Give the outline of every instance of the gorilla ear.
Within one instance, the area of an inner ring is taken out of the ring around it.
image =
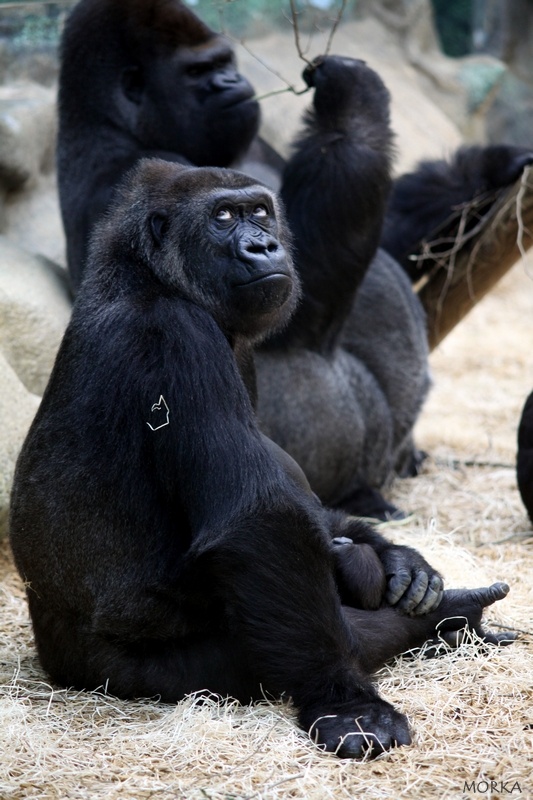
[[[150,217],[150,228],[153,239],[159,248],[162,244],[169,227],[169,220],[166,212],[159,211],[154,213]]]
[[[123,92],[127,99],[137,105],[141,103],[144,90],[144,79],[140,68],[136,66],[124,68],[121,75],[121,84]]]

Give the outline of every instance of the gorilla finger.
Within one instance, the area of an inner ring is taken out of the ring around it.
[[[353,540],[347,537],[336,537],[331,540],[331,544],[335,546],[335,547],[339,547],[345,545],[352,545],[354,544]]]
[[[518,638],[518,634],[510,631],[494,633],[490,631],[485,631],[483,630],[479,632],[485,642],[494,645],[503,646],[507,646],[513,643]]]
[[[516,156],[512,161],[510,167],[510,176],[509,174],[510,181],[517,180],[520,176],[522,172],[525,167],[531,165],[533,162],[533,152],[529,152]]]
[[[305,82],[309,88],[315,87],[315,80],[317,67],[319,67],[324,61],[325,56],[318,56],[313,59],[313,61],[306,66],[302,73],[302,77]]]
[[[417,573],[414,579],[396,606],[400,610],[406,613],[411,613],[419,604],[425,596],[429,583],[429,577],[426,572],[422,571]]]
[[[388,581],[387,590],[385,596],[386,603],[390,605],[395,605],[404,594],[406,590],[411,584],[411,573],[405,569],[401,569],[392,575]]]
[[[441,602],[444,591],[443,579],[437,575],[433,575],[430,581],[424,596],[420,603],[411,611],[411,614],[416,615],[421,615],[429,613],[437,608]]]

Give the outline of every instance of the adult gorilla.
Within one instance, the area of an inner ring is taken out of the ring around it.
[[[260,422],[266,432],[299,461],[316,493],[326,502],[358,514],[385,517],[396,512],[379,493],[394,473],[415,473],[419,459],[410,435],[428,389],[427,346],[423,312],[406,276],[396,262],[377,249],[390,182],[390,138],[387,93],[378,77],[363,65],[343,67],[342,59],[327,59],[323,70],[306,70],[306,81],[316,87],[314,120],[284,173],[282,191],[294,232],[297,264],[303,284],[301,307],[288,330],[266,345],[258,358]],[[58,171],[61,206],[67,239],[67,255],[73,290],[78,288],[84,268],[89,232],[110,204],[117,181],[140,157],[152,156],[195,165],[229,166],[246,155],[251,143],[253,156],[281,168],[282,160],[255,137],[260,115],[250,84],[237,73],[231,48],[178,0],[81,0],[70,16],[63,35],[59,101]],[[465,182],[465,197],[473,188]]]
[[[280,325],[293,308],[295,276],[287,252],[287,233],[273,194],[243,175],[219,169],[195,169],[148,159],[134,169],[105,221],[96,226],[87,271],[49,383],[17,464],[11,507],[10,532],[16,563],[25,583],[41,663],[56,682],[86,690],[102,686],[121,697],[158,696],[170,703],[193,691],[211,691],[247,702],[268,693],[292,695],[301,725],[321,747],[345,757],[371,756],[411,741],[407,719],[379,696],[368,676],[389,657],[438,634],[453,641],[465,625],[493,644],[511,637],[482,630],[483,608],[508,594],[506,584],[472,590],[427,594],[419,605],[386,606],[385,580],[397,559],[412,562],[412,551],[390,544],[360,522],[325,510],[288,459],[258,430],[248,394],[239,372],[251,362],[246,354],[256,339]],[[342,607],[335,584],[331,539],[342,523],[355,568],[345,574],[364,595],[347,597],[353,607]],[[374,610],[361,610],[369,603],[363,583],[370,578],[379,591]],[[374,556],[366,576],[358,553],[368,567],[367,548]]]

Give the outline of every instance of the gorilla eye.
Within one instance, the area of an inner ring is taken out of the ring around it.
[[[208,72],[212,69],[212,65],[204,63],[200,63],[196,64],[192,64],[187,67],[186,72],[189,77],[200,77]]]
[[[268,216],[268,209],[263,205],[259,205],[255,207],[253,211],[253,215],[256,217],[264,218]]]
[[[226,221],[233,219],[233,214],[231,210],[225,207],[218,209],[215,216],[217,220]]]

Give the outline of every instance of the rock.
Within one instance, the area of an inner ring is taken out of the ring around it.
[[[8,193],[4,204],[5,234],[10,240],[25,250],[42,255],[63,266],[66,262],[65,239],[60,213],[55,172],[41,176],[30,188]]]
[[[71,305],[64,271],[58,266],[44,258],[27,253],[4,237],[0,236],[0,351],[29,392],[41,395],[46,385],[62,335],[69,319]],[[0,385],[0,395],[5,390]]]
[[[70,315],[70,303],[65,274],[61,268],[44,258],[28,254],[4,237],[0,235],[0,421],[0,539],[7,531],[9,497],[17,456],[37,407],[51,371],[57,350]]]
[[[0,419],[2,423],[0,427],[0,539],[7,533],[9,500],[15,466],[17,457],[31,422],[39,404],[39,398],[27,391],[6,359],[0,354]]]
[[[0,231],[27,250],[44,255],[61,264],[65,263],[65,246],[58,201],[54,161],[57,123],[56,118],[56,91],[28,81],[0,86]]]
[[[12,190],[37,179],[41,172],[51,171],[53,164],[56,130],[55,91],[30,82],[22,82],[14,84],[0,86],[0,183],[5,189]]]

